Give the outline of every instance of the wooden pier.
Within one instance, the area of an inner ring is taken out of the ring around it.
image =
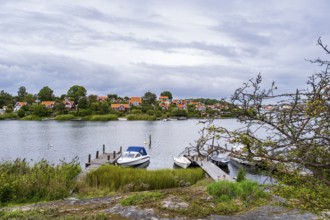
[[[221,168],[217,166],[213,163],[212,162],[207,160],[207,158],[201,159],[200,159],[196,156],[190,156],[189,159],[200,166],[207,174],[209,176],[215,181],[223,180],[234,181],[235,181],[235,179],[224,172]]]
[[[86,168],[92,167],[95,168],[101,165],[106,164],[116,164],[114,163],[118,160],[122,153],[122,147],[120,147],[119,151],[114,151],[111,153],[109,153],[105,152],[105,145],[103,145],[103,149],[101,155],[98,150],[96,153],[95,159],[91,159],[91,154],[88,155],[88,161],[85,165]]]

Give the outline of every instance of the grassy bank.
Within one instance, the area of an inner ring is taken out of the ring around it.
[[[79,164],[75,161],[68,163],[63,162],[58,165],[53,165],[43,160],[33,165],[31,165],[25,161],[19,159],[12,162],[7,162],[0,165],[0,206],[11,204],[28,203],[54,200],[64,198],[70,195],[70,191],[73,189],[75,181],[75,177],[80,173],[81,169]]]

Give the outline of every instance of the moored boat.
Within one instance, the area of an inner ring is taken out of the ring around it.
[[[129,167],[137,166],[145,163],[150,161],[150,157],[143,146],[129,146],[125,152],[123,154],[117,161],[117,164],[122,166]]]
[[[228,156],[229,155],[225,153],[221,153],[219,154],[215,154],[211,155],[210,160],[215,164],[218,166],[227,166],[230,160]]]
[[[175,165],[177,166],[185,169],[191,165],[191,163],[190,159],[189,159],[183,155],[184,156],[173,156],[174,162]]]

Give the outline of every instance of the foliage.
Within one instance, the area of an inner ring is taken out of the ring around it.
[[[149,91],[145,93],[143,98],[143,102],[149,105],[155,104],[157,97],[154,93],[152,93]]]
[[[88,101],[86,97],[81,97],[78,101],[78,105],[79,109],[86,109],[88,106]]]
[[[168,98],[168,99],[172,100],[173,98],[172,93],[169,91],[164,91],[159,95],[162,96],[167,96]]]
[[[37,105],[33,105],[31,108],[33,114],[38,116],[40,117],[44,117],[49,116],[50,112],[48,108],[44,105],[38,104]]]
[[[267,193],[264,192],[262,187],[257,184],[259,183],[248,180],[246,180],[239,182],[232,182],[224,180],[225,181],[221,181],[215,182],[211,184],[207,187],[207,192],[211,195],[215,197],[218,201],[223,202],[231,202],[229,201],[238,199],[242,201],[242,202],[253,201],[267,197]]]
[[[125,117],[129,120],[145,120],[149,121],[156,120],[156,117],[154,115],[142,114],[130,114]]]
[[[28,115],[20,119],[23,120],[33,120],[38,121],[42,120],[41,117],[40,117],[36,115]]]
[[[163,194],[159,192],[143,192],[141,193],[136,193],[129,197],[122,200],[121,199],[121,204],[125,206],[133,206],[141,204],[148,203],[152,202],[158,199],[163,196]]]
[[[307,88],[303,90],[297,90],[291,93],[278,93],[274,81],[267,89],[263,89],[262,82],[262,78],[260,74],[254,79],[250,80],[235,91],[231,98],[232,105],[237,107],[238,120],[241,124],[240,128],[231,131],[222,127],[208,126],[209,134],[210,134],[231,146],[238,143],[244,146],[243,152],[247,153],[247,159],[259,158],[267,163],[271,170],[276,170],[277,174],[277,178],[281,181],[293,177],[293,181],[285,181],[288,185],[287,187],[298,188],[305,184],[304,196],[294,193],[291,195],[296,195],[298,200],[306,207],[310,207],[320,201],[327,205],[325,195],[315,183],[318,183],[329,188],[330,184],[330,167],[329,163],[330,157],[330,141],[329,137],[330,117],[330,75],[329,71],[330,67],[329,61],[325,61],[320,59],[310,61],[319,65],[325,69],[309,77],[307,83]],[[328,56],[330,52],[323,44],[320,38],[318,43]],[[265,110],[263,107],[272,103],[271,108]],[[295,172],[300,175],[291,175]],[[227,148],[228,152],[234,150]],[[305,174],[309,178],[303,178]],[[281,188],[285,191],[286,187]]]
[[[16,119],[17,118],[17,114],[13,113],[6,113],[2,115],[0,115],[0,120],[12,119]]]
[[[70,88],[67,93],[68,97],[70,97],[77,105],[78,101],[81,97],[85,97],[87,92],[87,91],[83,86],[75,85],[71,87]]]
[[[25,101],[25,98],[27,95],[28,94],[26,90],[26,87],[22,86],[21,86],[18,91],[17,93],[18,97],[17,96],[19,102],[20,101]]]
[[[236,182],[241,182],[245,180],[246,180],[246,170],[245,170],[241,167],[238,172],[237,175],[236,180],[238,181]]]
[[[170,188],[177,187],[182,187],[191,185],[195,183],[204,177],[203,169],[189,169],[155,170],[151,170],[128,168],[110,165],[102,165],[101,167],[88,173],[87,174],[80,184],[79,188],[79,192],[83,194],[88,192],[91,189],[95,188],[99,190],[114,191],[138,191]]]
[[[105,115],[92,115],[92,116],[87,118],[88,120],[93,121],[107,121],[114,120],[118,120],[118,119],[117,115],[113,114],[109,114]]]
[[[75,118],[75,116],[71,114],[65,114],[63,115],[58,115],[53,119],[60,121],[62,121],[71,120]]]
[[[0,95],[0,108],[2,108],[2,107],[12,103],[12,99],[13,99],[12,95],[11,95],[3,90],[1,90]]]
[[[68,196],[75,183],[75,177],[80,173],[81,169],[79,164],[76,159],[70,163],[62,162],[57,165],[49,164],[47,161],[43,160],[31,166],[24,160],[17,159],[13,162],[8,162],[0,164],[0,206],[10,203],[17,203],[36,202],[46,200],[52,200],[64,198]]]
[[[186,111],[182,109],[173,109],[171,112],[171,116],[180,117],[187,117],[188,115],[187,111]]]
[[[38,99],[41,101],[52,101],[54,100],[54,96],[52,88],[51,90],[48,86],[43,87],[39,92],[38,95]]]
[[[17,116],[20,118],[24,117],[26,113],[24,109],[22,108],[20,108],[17,112]]]

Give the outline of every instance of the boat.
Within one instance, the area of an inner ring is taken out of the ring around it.
[[[127,167],[131,167],[138,166],[145,163],[150,162],[150,157],[147,153],[144,146],[129,146],[125,152],[123,154],[117,161],[117,164],[121,166]]]
[[[182,156],[173,156],[174,162],[175,165],[177,166],[185,169],[191,165],[191,160],[184,156],[184,155]]]
[[[218,166],[227,166],[230,160],[228,156],[228,154],[224,153],[220,153],[222,154],[215,154],[211,155],[210,160],[215,164]]]

